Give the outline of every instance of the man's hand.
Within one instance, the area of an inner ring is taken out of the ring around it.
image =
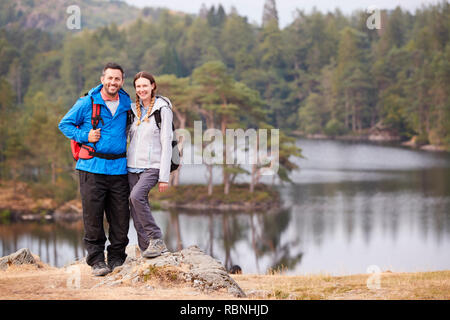
[[[94,143],[98,142],[100,140],[101,134],[100,132],[101,128],[95,130],[91,129],[89,133],[88,140],[89,142]]]
[[[169,184],[165,182],[159,182],[159,192],[164,192],[169,188]]]

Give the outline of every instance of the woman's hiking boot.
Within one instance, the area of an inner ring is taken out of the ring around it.
[[[167,247],[162,239],[150,239],[148,248],[142,253],[142,256],[146,258],[153,258],[159,256],[164,253],[168,251]]]

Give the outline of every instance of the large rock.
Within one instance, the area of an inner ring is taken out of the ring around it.
[[[5,270],[11,265],[15,265],[32,264],[38,266],[40,265],[38,263],[28,248],[23,248],[12,254],[4,257],[0,258],[0,270]]]
[[[245,293],[229,275],[221,262],[206,254],[197,246],[193,246],[174,253],[168,253],[152,259],[147,259],[140,256],[140,252],[137,246],[128,246],[127,251],[128,257],[123,266],[117,268],[96,286],[114,286],[122,284],[131,284],[144,283],[150,280],[157,280],[161,282],[177,284],[183,283],[187,283],[198,289],[206,291],[219,291],[224,290],[236,297],[245,297]]]

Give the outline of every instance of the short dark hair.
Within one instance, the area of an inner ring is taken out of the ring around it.
[[[122,78],[124,78],[124,73],[123,68],[118,64],[113,62],[109,62],[104,66],[102,74],[104,75],[105,71],[108,69],[115,69],[120,70],[122,74]]]

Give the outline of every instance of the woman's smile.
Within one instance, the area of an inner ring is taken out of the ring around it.
[[[151,84],[149,80],[145,78],[140,78],[136,80],[135,85],[136,91],[141,101],[149,101],[151,98],[152,93],[153,89]]]

